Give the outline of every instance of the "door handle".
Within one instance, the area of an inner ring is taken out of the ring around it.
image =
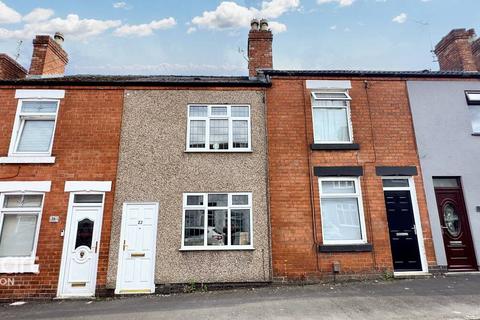
[[[441,226],[442,229],[447,229],[449,228],[445,226]]]
[[[95,253],[99,252],[98,251],[98,241],[96,241],[95,246]]]
[[[124,240],[123,243],[123,251],[125,251],[128,246],[126,243],[126,240]]]

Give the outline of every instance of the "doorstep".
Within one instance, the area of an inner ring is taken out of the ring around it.
[[[394,272],[394,278],[400,279],[411,278],[422,278],[431,277],[432,275],[432,274],[428,272],[418,271],[406,271],[404,272]]]
[[[478,271],[462,271],[454,272],[450,271],[443,274],[448,277],[448,276],[452,277],[457,276],[480,276],[480,272]]]

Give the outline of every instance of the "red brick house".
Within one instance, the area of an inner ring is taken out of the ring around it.
[[[398,275],[423,275],[436,270],[437,266],[411,114],[406,80],[427,79],[440,81],[478,78],[478,73],[420,71],[416,72],[333,71],[311,70],[286,71],[272,69],[272,33],[266,29],[260,31],[253,22],[249,45],[250,60],[249,71],[256,70],[259,76],[268,78],[272,85],[267,91],[267,121],[269,148],[269,188],[273,278],[279,280],[308,280],[336,276],[359,277],[376,276],[387,273]]]
[[[0,112],[2,116],[0,124],[0,239],[0,275],[9,284],[0,289],[0,299],[10,299],[30,297],[41,298],[58,296],[83,295],[105,286],[110,232],[110,222],[113,203],[113,182],[115,181],[123,97],[123,90],[117,88],[78,86],[74,83],[55,84],[48,78],[63,76],[68,57],[61,45],[63,38],[58,34],[54,40],[48,36],[36,36],[32,60],[29,73],[10,58],[4,57],[0,65],[2,77],[0,84]]]

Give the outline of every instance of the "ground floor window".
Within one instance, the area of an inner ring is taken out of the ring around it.
[[[34,259],[40,221],[43,203],[44,194],[18,193],[8,193],[0,195],[0,258],[29,258]]]
[[[367,242],[366,237],[363,207],[362,200],[361,189],[358,177],[332,178],[319,178],[320,205],[321,209],[322,227],[323,243],[327,245],[330,244],[359,244]]]
[[[224,249],[247,249],[252,247],[252,197],[251,193],[188,193],[184,195],[182,248],[191,249],[203,249],[207,250]]]

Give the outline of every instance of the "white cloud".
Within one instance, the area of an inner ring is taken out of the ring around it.
[[[321,4],[332,3],[338,3],[340,7],[352,6],[351,5],[357,0],[317,0],[317,3],[321,5]]]
[[[80,19],[79,15],[73,14],[69,14],[65,19],[59,18],[55,18],[45,21],[25,24],[22,29],[10,30],[4,28],[0,28],[0,39],[32,39],[37,34],[51,34],[57,31],[61,31],[67,38],[69,37],[79,39],[83,39],[103,33],[109,29],[117,27],[121,25],[121,21],[117,20]]]
[[[332,25],[332,27],[331,25],[329,29],[332,30],[336,30],[337,28],[337,26],[336,25]]]
[[[127,5],[127,3],[123,1],[119,1],[121,2],[116,2],[112,4],[113,8],[118,9],[124,9],[126,10],[131,9],[131,6]]]
[[[272,32],[276,34],[287,31],[287,26],[284,24],[278,22],[272,21],[270,23],[269,21],[269,26]]]
[[[21,16],[18,12],[11,8],[1,1],[0,2],[0,23],[5,23],[3,24],[10,23],[16,23],[21,21]]]
[[[126,24],[120,27],[115,30],[115,34],[118,36],[138,36],[142,37],[152,35],[154,30],[162,30],[171,28],[175,26],[176,22],[173,17],[169,17],[161,20],[155,20],[147,24],[131,25]]]
[[[189,27],[187,30],[187,34],[189,34],[194,33],[197,29],[194,27]]]
[[[287,12],[297,9],[300,4],[300,0],[272,0],[268,1],[263,1],[260,9],[242,6],[232,1],[222,1],[214,11],[205,11],[199,16],[194,17],[191,22],[194,25],[199,28],[214,29],[221,29],[245,28],[249,27],[251,19],[255,17],[274,19],[279,17]],[[286,25],[273,21],[269,23],[272,31],[276,33],[286,31]]]
[[[405,22],[406,22],[407,18],[407,14],[406,13],[402,13],[392,19],[392,21],[397,23],[402,24]]]
[[[51,9],[40,8],[36,8],[26,15],[24,16],[22,20],[28,23],[33,23],[47,20],[53,16],[55,12]]]

